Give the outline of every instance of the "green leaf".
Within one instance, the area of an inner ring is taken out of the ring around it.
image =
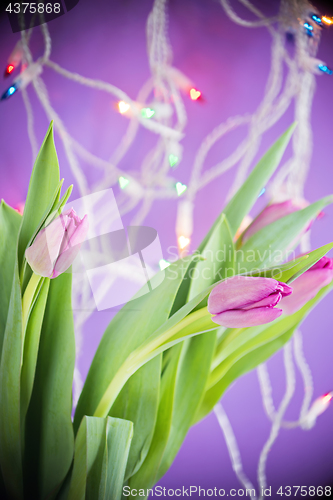
[[[233,274],[234,268],[234,246],[231,235],[230,230],[226,216],[223,213],[219,218],[215,227],[201,253],[204,260],[198,260],[192,272],[192,277],[190,281],[189,295],[187,300],[190,300],[207,287],[212,284]]]
[[[157,480],[157,475],[164,452],[170,436],[172,421],[175,395],[177,376],[178,378],[180,358],[182,350],[182,345],[178,345],[173,348],[173,352],[169,359],[164,369],[161,381],[161,392],[157,418],[153,438],[147,455],[143,463],[137,473],[132,476],[129,481],[129,485],[131,489],[147,489],[154,485]]]
[[[295,239],[304,229],[309,222],[317,216],[317,215],[324,207],[333,202],[333,197],[329,196],[303,209],[292,213],[276,221],[261,229],[257,232],[236,252],[239,264],[245,272],[252,269],[268,267],[270,265],[277,264],[286,258],[286,252],[287,248],[294,245]]]
[[[107,387],[119,368],[127,358],[129,354],[142,344],[147,338],[163,324],[169,316],[173,301],[190,260],[180,260],[165,269],[165,280],[151,292],[127,303],[115,316],[107,328],[97,350],[90,368],[75,414],[74,425],[77,430],[84,415],[93,415]],[[153,278],[152,282],[160,279],[160,272]]]
[[[173,302],[191,259],[182,259],[166,268],[164,281],[155,288],[154,284],[159,283],[160,277],[160,272],[152,279],[153,291],[129,302],[114,318],[106,330],[95,355],[76,409],[74,424],[76,430],[84,415],[94,415],[98,405],[107,388],[117,372],[129,355],[166,321],[170,314]],[[143,461],[147,452],[154,430],[159,395],[160,361],[154,360],[150,365],[132,378],[124,388],[118,400],[113,413],[113,408],[110,413],[125,416],[130,415],[134,425],[134,435],[129,460],[129,468],[126,475],[134,471]],[[149,379],[149,373],[151,377],[149,381],[150,390],[146,392],[143,387],[138,390],[141,381]],[[130,407],[127,413],[126,406],[128,402],[127,390],[132,394]],[[145,411],[145,407],[150,408],[150,412]]]
[[[7,320],[3,343],[0,370],[0,458],[1,468],[7,492],[10,498],[17,500],[23,498],[22,467],[22,457],[20,427],[20,377],[22,350],[22,315],[21,292],[18,271],[18,265],[16,260],[14,268],[12,287]],[[16,255],[16,247],[11,249]]]
[[[0,312],[0,352],[1,354],[3,340],[6,324],[13,282],[14,269],[17,257],[15,249],[17,246],[18,233],[22,219],[21,215],[9,206],[2,200],[0,206],[0,287],[1,291]]]
[[[175,397],[171,430],[170,434],[157,475],[157,481],[164,475],[171,465],[182,444],[191,425],[193,418],[201,404],[204,396],[206,384],[215,348],[216,338],[216,331],[212,331],[191,339],[191,342],[187,343],[182,358],[179,369]]]
[[[199,334],[216,327],[207,311],[207,308],[203,308],[192,313],[192,315],[189,314],[206,296],[210,292],[214,285],[205,290],[191,301],[185,305],[166,321],[163,325],[150,335],[148,339],[144,342],[136,349],[131,351],[111,380],[104,392],[95,411],[95,416],[102,417],[108,413],[120,391],[121,391],[127,381],[139,368],[165,350],[174,345],[180,342],[189,336]],[[200,329],[203,322],[205,326],[202,331]]]
[[[74,463],[67,500],[121,500],[122,488],[127,459],[133,433],[133,424],[128,421],[108,417],[104,419],[85,416],[82,421],[75,442]]]
[[[205,395],[201,406],[194,418],[192,424],[193,425],[202,419],[211,412],[229,386],[239,377],[255,368],[268,359],[285,345],[290,339],[296,328],[296,326],[280,334],[281,335],[266,343],[256,349],[245,354],[241,359],[236,361],[221,380],[207,391]]]
[[[21,231],[20,230],[18,257],[20,266],[22,264],[25,250],[36,231],[51,202],[55,202],[54,194],[59,187],[60,180],[58,160],[54,144],[53,133],[53,123],[51,122],[48,130],[34,165],[30,181],[29,188],[25,205]]]
[[[283,272],[280,276],[281,277],[281,281],[285,282],[289,284],[291,283],[305,272],[317,262],[330,251],[333,247],[333,243],[329,243],[307,254],[307,259],[298,263],[294,268],[292,268],[288,271]]]
[[[26,418],[24,463],[28,494],[35,499],[54,498],[71,465],[74,447],[74,439],[71,415],[72,386],[75,358],[74,328],[71,304],[71,273],[65,273],[51,281],[40,338],[37,364],[32,395]]]
[[[153,360],[141,367],[127,382],[117,398],[109,413],[110,416],[125,419],[135,422],[135,432],[131,447],[129,454],[125,477],[126,479],[132,476],[140,466],[150,447],[157,415],[159,397],[161,366],[161,356],[156,356]]]
[[[23,353],[23,360],[21,372],[21,420],[25,418],[31,395],[34,381],[40,337],[44,315],[48,295],[50,280],[46,278],[43,283],[35,303],[28,322],[25,337]]]
[[[189,428],[192,419],[202,399],[207,379],[209,374],[211,361],[215,346],[215,333],[204,335],[184,341],[181,346],[177,345],[182,339],[217,326],[211,322],[209,314],[208,319],[204,318],[184,329],[161,345],[160,349],[175,345],[168,353],[167,369],[163,372],[162,381],[163,385],[156,428],[148,456],[138,472],[131,478],[129,483],[134,489],[136,485],[148,489],[153,485],[161,469],[163,474],[170,465],[180,446]],[[212,284],[219,280],[224,279],[233,268],[234,262],[234,247],[225,215],[222,214],[211,235],[201,253],[200,258],[196,258],[191,264],[182,285],[182,290],[177,298],[177,305],[178,309]],[[206,297],[194,310],[206,306]],[[165,384],[165,377],[171,380],[171,386]],[[177,311],[174,303],[173,314]]]
[[[276,170],[290,141],[292,135],[297,124],[293,124],[272,146],[261,159],[248,176],[246,180],[232,198],[223,211],[227,218],[229,224],[232,237],[234,237],[244,218],[250,211],[257,199],[260,193]],[[199,250],[205,247],[208,240],[218,221],[217,219],[199,247]]]

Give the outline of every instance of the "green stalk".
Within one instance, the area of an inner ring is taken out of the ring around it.
[[[100,401],[93,416],[105,418],[108,414],[117,397],[127,381],[135,372],[154,357],[164,350],[168,349],[169,345],[167,341],[179,332],[193,323],[206,317],[209,319],[211,318],[206,306],[190,314],[173,327],[167,330],[159,336],[151,340],[147,339],[142,345],[131,353],[119,369],[110,383]]]
[[[22,345],[24,342],[25,333],[30,314],[32,308],[44,279],[42,276],[33,273],[27,286],[22,299]]]

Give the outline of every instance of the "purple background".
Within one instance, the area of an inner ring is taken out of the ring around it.
[[[170,36],[174,54],[174,65],[190,77],[205,96],[206,103],[193,102],[185,96],[188,123],[183,143],[185,150],[183,160],[173,175],[186,183],[197,148],[207,133],[230,116],[254,111],[262,98],[270,65],[270,37],[265,28],[248,29],[237,26],[227,18],[221,6],[212,0],[170,0]],[[51,59],[72,71],[116,84],[133,98],[149,74],[146,51],[145,22],[152,5],[152,0],[100,1],[82,0],[74,10],[49,24],[53,44]],[[63,119],[70,133],[91,151],[107,159],[118,143],[127,126],[127,120],[114,111],[114,101],[109,94],[85,88],[65,79],[46,67],[43,76],[48,87],[52,104]],[[275,490],[282,485],[324,485],[333,482],[333,440],[332,407],[318,419],[316,427],[307,433],[300,430],[282,431],[269,456],[267,469],[268,483]],[[209,488],[240,488],[231,467],[223,437],[215,417],[211,415],[191,430],[175,462],[160,484],[172,488],[193,485]],[[25,200],[32,161],[27,132],[26,116],[21,95],[15,95],[10,100],[0,103],[0,196],[13,206]],[[255,484],[257,462],[261,449],[269,434],[270,424],[263,411],[256,373],[252,372],[238,380],[222,401],[230,418],[239,443],[245,470]],[[318,77],[313,110],[314,154],[306,188],[306,198],[311,202],[332,192],[333,78]],[[303,324],[304,350],[314,376],[314,398],[333,389],[332,296],[327,296]],[[192,249],[198,244],[223,206],[226,192],[234,175],[233,171],[200,191],[196,201],[195,226]],[[144,223],[157,229],[165,253],[169,245],[176,245],[175,226],[176,204],[175,200],[157,202]],[[110,318],[110,313],[99,312],[86,325],[84,345],[85,353],[81,361],[81,368],[85,373],[104,329]],[[141,129],[131,151],[120,164],[121,168],[135,169],[156,138],[146,130]],[[328,207],[323,218],[314,224],[312,232],[312,248],[332,241],[333,207]],[[245,129],[240,129],[215,146],[208,157],[207,165],[213,165],[234,149],[244,135]],[[7,58],[19,36],[11,33],[8,20],[3,17],[0,26],[0,70],[5,69]],[[284,379],[281,352],[268,363],[274,389],[275,405],[279,404],[284,392]],[[48,126],[48,121],[31,89],[28,89],[35,112],[37,137],[40,144]],[[293,120],[293,111],[289,110],[280,122],[263,137],[262,153]],[[318,56],[333,67],[333,29],[324,31]],[[59,138],[55,137],[62,173],[67,186],[74,181]],[[297,391],[287,417],[297,419],[303,393],[301,381],[297,375]],[[269,15],[276,11],[278,4],[262,0],[255,3]],[[34,54],[42,53],[42,39],[39,33],[33,37]],[[95,179],[98,171],[82,164],[90,180]],[[7,89],[8,80],[1,83],[0,91]],[[251,17],[240,8],[240,15]]]

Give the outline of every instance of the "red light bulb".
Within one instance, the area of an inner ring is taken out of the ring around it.
[[[14,65],[10,64],[8,64],[5,71],[5,75],[4,76],[6,77],[10,75],[13,71],[14,69]]]
[[[331,401],[333,396],[332,397],[332,393],[327,393],[329,394],[324,395],[322,398],[323,403],[327,404],[328,403]]]

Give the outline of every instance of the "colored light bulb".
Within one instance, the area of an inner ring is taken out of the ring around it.
[[[319,70],[320,70],[326,74],[331,75],[333,74],[333,71],[327,67],[327,66],[323,64],[319,64],[318,66]]]
[[[194,101],[198,100],[201,96],[202,95],[200,91],[194,88],[191,88],[190,91],[190,96],[193,101]]]
[[[6,77],[10,75],[13,71],[14,69],[14,65],[12,64],[8,64],[5,71],[4,76]]]
[[[267,188],[263,188],[259,194],[258,199],[260,197],[265,193],[266,189]]]
[[[313,13],[313,14],[310,15],[311,19],[315,22],[320,26],[322,26],[323,25],[322,20],[320,17]]]
[[[142,108],[141,113],[141,114],[143,118],[147,118],[150,119],[153,115],[154,117],[155,111],[153,109],[149,108]]]
[[[19,88],[15,85],[17,84],[14,84],[8,88],[2,95],[0,99],[1,101],[4,100],[5,100],[12,96],[18,89]]]
[[[129,183],[130,181],[126,177],[120,176],[118,180],[120,188],[123,189],[125,189]]]
[[[168,158],[169,162],[171,168],[175,166],[179,161],[179,159],[176,155],[170,154]]]
[[[304,26],[307,30],[313,31],[313,26],[310,24],[306,22],[305,21]]]
[[[125,114],[130,108],[130,105],[124,101],[119,101],[118,104],[118,109],[121,114]]]
[[[329,403],[332,399],[333,395],[332,397],[332,393],[327,393],[329,394],[324,395],[322,398],[323,403],[325,404]]]
[[[164,270],[166,268],[170,266],[170,263],[164,259],[161,259],[159,262],[159,264],[160,270]]]
[[[181,183],[182,182],[177,182],[176,185],[175,185],[178,196],[181,196],[182,193],[186,191],[187,187],[186,185]]]
[[[314,36],[313,33],[313,29],[314,29],[312,25],[306,22],[305,21],[304,26],[306,33],[309,37],[313,37]]]
[[[190,238],[185,237],[185,236],[182,235],[178,237],[178,244],[180,249],[182,250],[187,247],[190,243]]]
[[[323,23],[325,23],[327,25],[332,25],[333,23],[333,19],[326,16],[323,16],[321,19]]]

